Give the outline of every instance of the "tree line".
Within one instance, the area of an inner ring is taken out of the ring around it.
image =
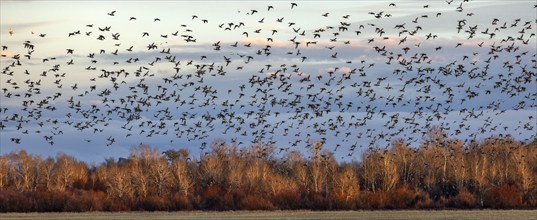
[[[352,162],[337,162],[333,154],[320,142],[313,142],[305,154],[298,151],[291,151],[284,154],[277,152],[273,146],[260,144],[243,148],[218,140],[214,141],[209,151],[195,158],[187,149],[161,151],[145,144],[132,148],[130,156],[121,160],[109,159],[98,165],[89,165],[61,152],[54,158],[28,154],[24,149],[0,156],[0,212],[97,211],[253,210],[298,209],[331,210],[370,209],[466,209],[483,208],[504,209],[537,207],[537,142],[526,144],[509,137],[495,137],[466,144],[460,140],[446,138],[443,133],[430,132],[418,147],[409,147],[403,140],[394,140],[388,148],[369,148],[358,158]]]

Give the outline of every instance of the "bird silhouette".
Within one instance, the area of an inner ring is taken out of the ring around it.
[[[123,145],[135,139],[150,140],[165,138],[165,143],[190,142],[205,146],[211,138],[228,137],[237,144],[266,142],[281,144],[280,153],[289,147],[305,146],[316,140],[332,144],[335,151],[349,150],[349,155],[362,146],[369,147],[386,144],[397,137],[413,143],[431,127],[437,125],[444,127],[450,136],[469,136],[471,130],[477,131],[470,139],[511,131],[535,140],[535,116],[505,125],[500,118],[535,109],[535,53],[532,47],[536,39],[534,21],[499,15],[495,18],[486,17],[487,13],[470,11],[472,2],[454,3],[450,0],[421,5],[411,4],[417,13],[401,17],[400,10],[411,9],[405,3],[383,3],[367,12],[353,14],[323,8],[312,13],[308,25],[296,17],[308,11],[292,1],[290,8],[265,5],[249,8],[232,8],[233,15],[209,21],[206,11],[194,11],[195,15],[175,15],[174,20],[156,13],[123,15],[127,9],[99,13],[102,17],[60,33],[44,30],[45,34],[23,36],[22,29],[15,37],[10,27],[9,35],[21,40],[18,45],[10,41],[2,42],[2,87],[1,130],[5,131],[8,144],[22,144],[26,138],[39,133],[38,139],[48,145],[58,145],[76,131],[83,142],[108,146]],[[44,53],[52,42],[47,39],[59,39],[59,55]],[[128,33],[129,27],[142,32]],[[125,27],[116,27],[119,19]],[[353,20],[363,15],[367,20]],[[433,23],[444,29],[431,28]],[[140,26],[149,23],[151,27]]]

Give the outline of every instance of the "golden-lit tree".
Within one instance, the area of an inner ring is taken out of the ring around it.
[[[99,178],[103,181],[106,188],[107,196],[110,198],[120,200],[133,198],[134,194],[134,187],[132,183],[131,178],[132,173],[128,165],[121,165],[113,163],[100,168],[98,171],[99,175]]]
[[[32,189],[32,184],[35,180],[37,178],[36,173],[36,167],[33,160],[32,156],[28,154],[25,150],[20,150],[22,151],[15,152],[10,155],[12,161],[11,164],[11,169],[14,182],[17,189],[23,191]]]
[[[537,204],[537,142],[526,144],[516,141],[510,137],[494,137],[465,144],[461,140],[445,138],[445,134],[437,129],[431,129],[420,146],[415,148],[409,147],[401,140],[392,141],[391,147],[382,149],[371,147],[363,153],[360,161],[351,163],[337,163],[332,152],[324,150],[321,142],[312,143],[309,156],[305,158],[298,150],[276,156],[271,145],[256,144],[238,149],[237,145],[228,145],[222,140],[215,141],[208,152],[203,152],[199,159],[192,159],[190,153],[184,149],[166,151],[161,153],[158,148],[142,145],[132,148],[128,159],[108,159],[102,164],[89,166],[67,154],[59,153],[53,158],[30,155],[23,150],[0,156],[0,211],[43,211],[80,210],[91,211],[114,210],[169,210],[202,209],[219,210],[254,209],[348,209],[359,207],[369,209],[388,208],[534,208]]]
[[[358,195],[359,191],[359,185],[358,178],[356,172],[351,165],[347,164],[342,167],[339,171],[335,177],[335,188],[334,188],[339,194],[344,196],[347,201],[352,198],[354,198]]]
[[[0,156],[0,189],[3,189],[8,183],[8,178],[9,164],[9,160],[7,156]]]

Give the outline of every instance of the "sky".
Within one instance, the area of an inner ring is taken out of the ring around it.
[[[212,142],[219,139],[245,147],[256,143],[273,144],[277,152],[306,151],[313,141],[323,141],[326,149],[333,151],[338,160],[360,159],[360,152],[371,147],[387,147],[391,140],[402,139],[413,147],[421,144],[424,132],[434,126],[441,126],[449,137],[468,141],[509,134],[518,140],[529,142],[536,139],[537,97],[536,17],[534,1],[315,1],[2,1],[0,9],[0,40],[1,50],[0,99],[0,155],[23,149],[33,154],[52,156],[62,151],[84,161],[99,163],[110,157],[128,157],[130,148],[144,143],[164,150],[186,148],[195,154],[205,152]]]

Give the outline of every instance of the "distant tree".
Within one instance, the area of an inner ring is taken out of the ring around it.
[[[79,182],[82,186],[87,180],[87,167],[82,163],[77,162],[74,158],[63,153],[59,153],[56,157],[56,163],[53,169],[54,175],[54,181],[56,188],[60,191],[64,191],[69,188],[72,188],[74,183]]]
[[[411,181],[413,183],[416,176],[415,169],[416,155],[415,150],[407,146],[402,139],[398,139],[391,143],[391,152],[394,156],[394,160],[398,169],[400,179],[403,185],[410,185]]]
[[[313,192],[317,192],[315,193],[321,192],[322,188],[323,188],[323,184],[325,184],[324,174],[323,159],[321,154],[322,148],[323,146],[321,142],[314,142],[312,148],[312,158],[310,170],[311,176],[312,188]]]
[[[151,161],[149,160],[144,161],[140,155],[136,156],[134,153],[129,159],[128,163],[123,165],[129,167],[125,169],[131,170],[131,182],[133,190],[134,195],[141,198],[141,199],[145,199],[150,193],[150,188],[151,184],[150,183],[149,176],[152,171],[148,169],[148,165],[150,165],[145,163],[151,163]]]
[[[205,186],[215,184],[223,185],[226,180],[226,177],[228,174],[227,164],[228,160],[228,145],[222,140],[215,140],[212,145],[212,151],[206,154],[201,157],[200,165],[200,171],[198,174],[201,180],[202,180],[201,184]]]
[[[11,159],[11,166],[12,174],[16,189],[23,191],[30,190],[32,187],[32,183],[35,182],[36,176],[36,167],[33,160],[32,156],[28,154],[25,150],[21,150],[10,155]]]
[[[9,159],[6,157],[8,156],[0,156],[0,190],[4,189],[7,185],[8,183],[9,162]]]
[[[462,191],[465,191],[468,183],[469,174],[468,170],[469,166],[465,151],[464,144],[461,140],[450,140],[448,143],[450,151],[451,152],[449,157],[448,164],[449,177],[454,183],[457,194]]]
[[[42,160],[39,164],[38,171],[39,169],[39,181],[43,186],[43,188],[47,190],[51,190],[54,184],[55,170],[56,161],[51,157],[47,157],[46,159]]]
[[[531,188],[535,186],[536,180],[535,160],[531,161],[536,155],[530,154],[536,152],[535,150],[527,147],[523,147],[519,145],[515,148],[511,154],[513,161],[513,163],[516,169],[517,177],[517,181],[520,185],[524,193],[528,193],[531,189]],[[534,166],[532,168],[532,161],[533,163]]]
[[[179,160],[177,159],[172,162],[171,167],[171,173],[173,177],[173,184],[177,186],[178,186],[179,190],[183,193],[185,197],[188,197],[194,185],[194,183],[191,177],[191,173],[189,172],[188,163],[187,161]]]
[[[486,153],[483,150],[483,146],[480,146],[479,143],[471,143],[469,149],[468,156],[470,176],[470,180],[472,183],[472,188],[476,191],[477,195],[478,202],[480,206],[484,206],[484,198],[483,198],[485,190],[488,185],[487,176],[487,168],[489,164],[489,160]]]
[[[335,178],[335,189],[336,193],[337,193],[344,196],[345,197],[345,201],[354,200],[358,194],[359,192],[359,185],[358,178],[356,172],[350,164],[347,164],[340,168],[340,170]]]
[[[380,178],[380,174],[381,166],[380,162],[381,160],[381,156],[378,152],[378,149],[371,148],[362,154],[362,165],[361,174],[366,186],[370,191],[375,192],[380,189],[377,187],[381,187]]]
[[[194,184],[192,177],[192,173],[189,170],[189,153],[187,149],[182,149],[178,151],[169,150],[164,153],[170,162],[171,163],[170,170],[172,177],[171,184],[177,187],[185,197],[189,196]],[[175,156],[168,156],[173,155]]]
[[[302,190],[308,190],[309,188],[310,182],[309,178],[308,165],[304,159],[303,159],[301,154],[297,151],[293,151],[288,154],[287,159],[292,171],[292,176],[295,178]]]
[[[399,179],[399,174],[397,165],[396,165],[394,156],[391,152],[387,151],[383,151],[380,156],[381,162],[381,170],[380,170],[382,177],[382,187],[383,191],[387,192],[395,188],[396,184]]]
[[[132,174],[126,165],[120,165],[115,163],[113,164],[108,164],[98,170],[99,178],[103,181],[106,188],[107,196],[112,199],[123,201],[129,200],[134,196],[134,191],[131,179]]]
[[[208,152],[203,152],[199,159],[193,159],[187,149],[161,151],[157,148],[143,145],[132,147],[130,156],[117,161],[112,158],[107,158],[103,164],[90,166],[68,155],[59,152],[55,158],[30,155],[24,150],[0,156],[0,212],[11,211],[94,211],[102,210],[119,211],[139,210],[162,211],[198,209],[205,210],[215,210],[332,209],[474,208],[534,208],[537,204],[537,142],[524,144],[509,137],[493,137],[465,144],[459,139],[448,139],[441,129],[432,127],[426,135],[421,145],[414,149],[401,140],[391,141],[391,147],[381,149],[372,147],[363,152],[360,162],[338,163],[332,152],[325,150],[321,142],[313,142],[307,158],[297,151],[275,156],[271,145],[257,144],[241,148],[216,139]]]

